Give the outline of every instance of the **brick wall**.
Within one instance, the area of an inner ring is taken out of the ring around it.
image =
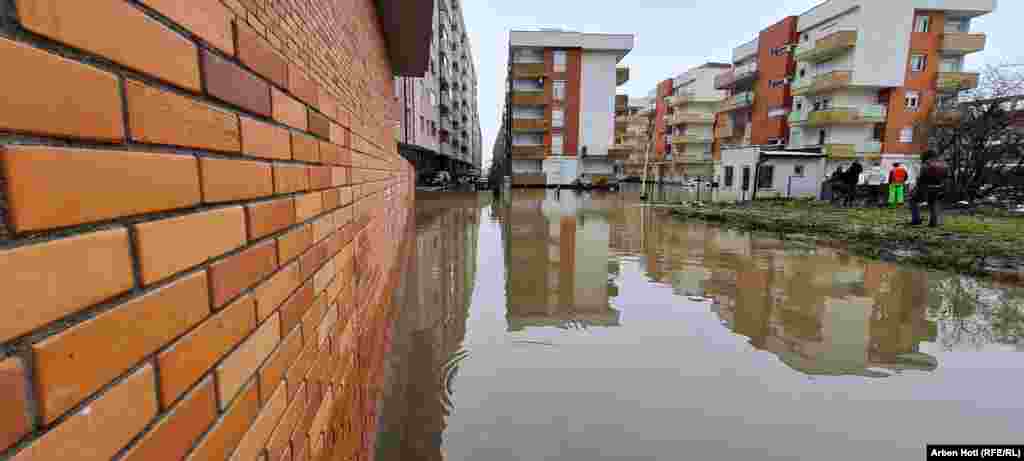
[[[394,140],[392,72],[374,2],[365,0],[0,0],[0,211],[0,393],[0,459],[267,460],[370,459],[382,367],[392,316],[390,297],[410,215],[413,169],[398,156]]]

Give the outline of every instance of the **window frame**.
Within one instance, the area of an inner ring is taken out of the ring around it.
[[[552,83],[552,97],[553,101],[566,101],[567,86],[568,80],[554,80]]]
[[[567,66],[568,56],[566,50],[553,50],[552,55],[553,71],[559,73],[563,72],[567,72]],[[561,63],[558,61],[562,61]]]
[[[904,94],[904,99],[905,107],[906,111],[911,112],[916,112],[920,110],[921,104],[921,92],[914,90],[907,90]]]
[[[561,134],[552,134],[551,141],[551,149],[552,155],[556,155],[560,156],[564,155],[564,136]],[[558,148],[556,150],[556,144]],[[559,141],[556,143],[555,141]]]
[[[552,128],[560,128],[564,127],[565,119],[565,113],[563,109],[552,109]],[[558,115],[556,118],[556,114]]]
[[[731,165],[724,166],[723,177],[724,187],[729,188],[734,187],[735,179],[735,166]]]
[[[910,55],[910,68],[911,72],[923,72],[927,70],[928,64],[928,54],[915,53]],[[919,66],[914,64],[916,59],[920,59],[918,60]]]
[[[914,22],[914,33],[926,33],[930,32],[931,20],[930,16],[926,15],[915,15]]]
[[[757,176],[757,188],[760,190],[774,188],[774,179],[775,165],[767,164],[765,165],[761,165],[758,169]],[[767,181],[761,180],[766,176]]]

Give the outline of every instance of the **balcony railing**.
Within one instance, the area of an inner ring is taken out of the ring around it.
[[[938,75],[937,87],[939,91],[949,92],[973,89],[978,86],[979,74],[966,72],[939,72]]]
[[[512,124],[512,131],[544,131],[549,128],[549,124],[547,120],[542,118],[536,119],[514,118]]]
[[[608,147],[608,158],[611,160],[624,160],[628,159],[631,154],[636,150],[636,146],[631,144],[615,144]]]
[[[512,63],[512,78],[538,78],[545,75],[545,67],[544,63]]]
[[[668,120],[670,125],[689,124],[709,124],[714,123],[715,115],[710,113],[688,112],[677,112]]]
[[[804,78],[797,81],[792,84],[791,91],[793,96],[807,95],[821,93],[847,87],[852,80],[852,71],[846,70],[836,70],[831,72],[810,78]]]
[[[705,96],[699,95],[695,92],[691,91],[676,95],[668,96],[667,101],[670,106],[678,106],[691,103],[715,103],[720,102],[720,98],[713,96]]]
[[[835,107],[807,112],[799,112],[795,111],[790,114],[788,119],[791,125],[801,125],[810,127],[831,125],[883,123],[887,116],[887,106],[877,104],[853,107]]]
[[[978,33],[974,34],[970,33],[943,33],[942,40],[940,46],[940,52],[947,54],[966,54],[980,51],[985,48],[987,38],[985,34]]]
[[[752,61],[727,72],[717,75],[714,80],[714,87],[717,89],[729,89],[751,80],[756,77],[758,70],[758,66],[757,61]]]
[[[692,134],[672,135],[670,139],[672,144],[700,144],[712,142],[712,138],[707,134],[699,133],[697,134]]]
[[[828,158],[837,159],[849,159],[862,157],[866,154],[879,154],[881,151],[881,142],[876,140],[869,140],[858,144],[827,144],[823,145],[822,151]]]
[[[627,67],[616,67],[616,86],[622,85],[629,81],[630,75],[630,69]]]
[[[543,91],[534,91],[514,90],[512,93],[512,105],[529,105],[533,106],[546,105],[546,99]]]
[[[857,42],[858,32],[854,29],[843,29],[835,32],[815,41],[814,47],[801,47],[797,52],[795,57],[797,61],[820,62],[826,61],[855,47]]]
[[[545,159],[546,149],[547,149],[545,145],[513,145],[511,151],[511,157],[514,159]]]
[[[724,101],[721,107],[721,111],[730,111],[751,106],[753,104],[755,96],[754,92],[744,92],[732,96]]]
[[[674,157],[674,161],[680,163],[705,163],[713,161],[712,154],[709,152],[692,153],[687,152],[683,153],[677,153]]]

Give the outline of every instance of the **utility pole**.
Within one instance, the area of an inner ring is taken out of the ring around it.
[[[644,153],[644,172],[642,182],[641,201],[647,201],[647,181],[649,165],[649,156],[651,148],[656,137],[654,131],[654,116],[648,114],[648,130],[647,128],[648,139],[645,144]],[[649,105],[647,110],[652,110]]]

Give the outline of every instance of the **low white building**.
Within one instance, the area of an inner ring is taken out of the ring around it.
[[[820,153],[780,150],[763,150],[758,147],[740,148],[723,150],[721,162],[716,166],[715,179],[719,186],[714,196],[715,201],[743,201],[752,199],[755,186],[757,189],[757,198],[819,198],[821,194],[821,187],[825,180],[826,156]]]

